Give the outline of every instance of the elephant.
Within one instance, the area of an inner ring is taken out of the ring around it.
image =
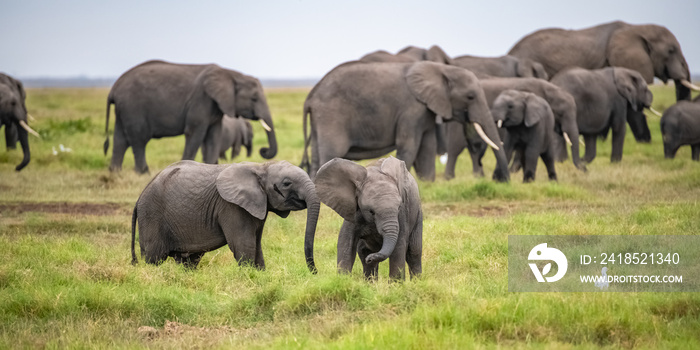
[[[39,137],[39,134],[28,125],[28,114],[25,101],[26,99],[26,93],[23,84],[18,80],[6,74],[0,73],[0,127],[5,126],[6,146],[8,150],[16,148],[16,142],[19,141],[23,152],[23,159],[20,164],[15,167],[15,171],[21,171],[30,161],[31,157],[28,138],[29,133]]]
[[[452,64],[453,62],[451,58],[445,53],[443,49],[436,45],[432,45],[428,50],[412,46],[408,46],[399,51],[397,54],[392,54],[384,50],[375,51],[365,55],[358,61],[365,62],[408,62],[429,61],[446,64]]]
[[[675,158],[676,153],[680,146],[685,145],[691,145],[692,153],[692,160],[696,161],[700,161],[700,95],[692,101],[679,101],[674,105],[665,110],[660,121],[661,130],[663,138],[664,150],[665,158]]]
[[[151,180],[139,197],[132,214],[132,265],[138,262],[134,248],[136,225],[138,220],[139,242],[142,256],[147,263],[158,265],[170,256],[187,268],[196,268],[204,253],[227,245],[239,264],[250,264],[259,269],[265,268],[261,244],[262,233],[269,211],[285,219],[291,212],[308,208],[305,235],[305,251],[307,266],[315,274],[316,269],[313,257],[313,243],[320,205],[314,184],[303,170],[285,161],[270,161],[262,164],[248,163],[214,165],[185,160],[168,166]]]
[[[247,151],[245,156],[250,157],[252,153],[252,147],[253,131],[252,126],[249,121],[243,118],[234,118],[224,114],[222,121],[222,127],[220,136],[215,145],[220,159],[227,160],[226,151],[231,147],[231,160],[240,154],[241,146],[245,147]],[[208,152],[207,145],[206,143],[202,145],[202,151],[204,155]]]
[[[610,66],[622,67],[638,71],[649,85],[655,76],[665,83],[670,79],[674,80],[677,100],[690,100],[690,89],[700,90],[700,88],[690,83],[689,68],[678,41],[666,27],[651,24],[643,25],[633,25],[618,20],[579,30],[566,30],[558,28],[542,29],[527,35],[514,45],[508,54],[541,62],[550,77],[566,67],[578,67],[588,69],[598,69]]]
[[[395,280],[404,280],[406,263],[412,278],[420,275],[422,271],[422,211],[417,183],[408,170],[404,162],[393,157],[388,157],[372,162],[367,168],[345,159],[335,158],[323,165],[314,180],[318,195],[321,201],[339,214],[344,220],[339,233],[337,249],[337,268],[340,273],[351,273],[357,254],[360,258],[365,276],[368,280],[376,280],[378,273],[378,264],[389,258],[389,276]]]
[[[554,115],[547,101],[533,93],[514,90],[504,90],[495,100],[491,109],[494,119],[499,127],[506,128],[507,134],[504,138],[504,147],[507,159],[511,159],[514,149],[519,149],[524,173],[523,183],[531,182],[535,179],[538,157],[542,159],[548,171],[549,180],[557,181],[552,142],[555,134],[554,125]]]
[[[365,63],[356,61],[343,64],[333,69],[311,90],[304,104],[304,132],[305,144],[302,166],[307,168],[312,180],[321,165],[337,157],[353,160],[377,158],[397,149],[397,157],[405,162],[408,168],[415,167],[416,173],[421,179],[433,181],[435,176],[435,160],[437,152],[436,126],[447,120],[473,124],[481,137],[493,148],[498,163],[492,178],[498,181],[509,181],[509,176],[505,154],[499,147],[500,139],[478,79],[470,71],[457,67],[425,61],[410,63]],[[310,135],[307,135],[307,117],[311,125]],[[309,162],[307,151],[311,145],[311,162]]]
[[[277,151],[275,131],[263,89],[258,79],[235,71],[222,68],[214,64],[200,65],[178,64],[161,61],[148,61],[134,67],[122,75],[114,84],[108,96],[107,105],[104,151],[106,156],[109,145],[109,119],[110,105],[114,103],[116,117],[114,135],[114,147],[109,171],[119,171],[127,148],[132,147],[135,160],[135,169],[139,174],[148,172],[145,156],[145,146],[150,139],[185,134],[185,147],[182,160],[193,160],[202,142],[209,145],[207,154],[202,154],[205,163],[216,163],[218,154],[214,146],[221,129],[221,121],[223,114],[254,120],[259,120],[267,132],[269,148],[262,148],[259,153],[266,159],[274,158]]]
[[[557,132],[554,138],[555,146],[560,130],[570,146],[574,165],[581,171],[587,171],[579,156],[578,129],[576,121],[576,103],[572,96],[561,88],[545,80],[534,78],[492,78],[480,80],[486,98],[487,104],[492,107],[496,97],[506,90],[516,90],[534,93],[547,101],[554,115]],[[476,176],[483,176],[481,160],[486,149],[485,145],[481,142],[474,131],[469,126],[461,127],[454,125],[447,127],[447,150],[448,158],[444,175],[447,180],[454,178],[457,158],[464,149],[468,148],[472,159],[473,171]],[[564,148],[564,155],[556,154],[555,160],[566,160],[566,152]]]
[[[653,96],[641,74],[634,70],[621,67],[607,67],[602,69],[590,70],[579,68],[572,68],[561,71],[551,78],[551,82],[571,94],[575,98],[577,110],[576,114],[579,133],[584,136],[585,148],[584,161],[588,163],[592,162],[596,155],[596,143],[598,137],[607,138],[608,132],[612,128],[612,147],[611,162],[618,162],[622,160],[624,142],[627,122],[636,138],[640,137],[649,130],[645,115],[641,113],[635,113],[651,106]]]
[[[508,55],[497,57],[486,57],[464,55],[452,59],[454,65],[467,69],[480,76],[480,75],[494,77],[533,77],[548,80],[549,77],[541,64],[526,58],[519,58],[514,56]]]

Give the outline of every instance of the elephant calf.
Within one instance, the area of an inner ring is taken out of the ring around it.
[[[320,168],[314,181],[321,201],[330,207],[345,219],[339,234],[337,250],[337,264],[339,272],[351,273],[357,253],[362,261],[365,276],[369,279],[377,279],[379,262],[390,259],[390,278],[395,279],[405,279],[405,267],[407,262],[411,277],[421,274],[422,238],[422,213],[417,183],[408,171],[405,163],[393,157],[377,160],[366,168],[351,161],[338,158],[329,161]]]
[[[666,158],[674,158],[678,149],[684,145],[690,145],[692,150],[692,159],[695,161],[700,161],[700,95],[692,101],[680,101],[666,110],[663,115],[660,121],[663,138],[664,148],[664,153]]]
[[[246,148],[246,156],[250,157],[252,153],[252,147],[253,131],[251,123],[246,119],[239,117],[230,117],[227,115],[223,115],[221,133],[214,144],[217,149],[216,154],[218,154],[219,158],[225,160],[227,159],[226,153],[229,148],[232,150],[231,155],[231,159],[233,159],[239,155],[242,146]],[[202,146],[203,154],[207,154],[209,145],[203,144]]]
[[[142,255],[148,263],[159,264],[170,256],[180,263],[192,268],[196,267],[204,253],[228,245],[239,264],[251,264],[260,270],[265,267],[261,246],[262,231],[269,212],[273,212],[284,218],[293,210],[308,209],[305,236],[305,250],[307,265],[312,272],[316,271],[313,256],[313,243],[320,205],[313,182],[303,170],[284,161],[260,164],[248,163],[221,165],[210,165],[189,161],[181,161],[167,167],[150,182],[139,197],[134,209],[132,219],[132,263],[138,263],[134,248],[136,224],[138,219],[139,242]]]
[[[555,168],[553,140],[555,136],[553,112],[546,100],[532,93],[514,90],[506,90],[499,95],[493,103],[492,114],[499,127],[503,126],[508,132],[504,140],[504,147],[508,161],[510,160],[514,150],[518,150],[517,154],[521,156],[520,162],[523,166],[524,176],[524,182],[534,181],[538,159],[540,156],[547,167],[548,175],[550,180],[557,180]]]

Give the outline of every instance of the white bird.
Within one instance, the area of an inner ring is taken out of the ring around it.
[[[445,165],[447,162],[448,156],[446,153],[444,154],[439,157],[441,164]]]
[[[58,154],[58,151],[57,153],[56,149],[54,145],[52,148],[52,153],[54,156]]]
[[[597,280],[594,284],[596,287],[602,290],[607,290],[609,286],[609,283],[607,279],[607,267],[603,267],[601,271],[602,279],[603,280]]]

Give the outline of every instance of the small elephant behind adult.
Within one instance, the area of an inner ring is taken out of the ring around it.
[[[239,264],[250,264],[259,269],[265,269],[261,243],[263,228],[270,211],[286,219],[291,211],[308,209],[305,236],[305,252],[307,265],[312,272],[316,271],[313,256],[313,243],[320,205],[314,184],[303,170],[285,161],[262,163],[246,163],[222,165],[211,165],[188,161],[181,161],[163,169],[144,189],[135,206],[132,217],[132,264],[137,262],[134,245],[136,226],[138,220],[140,250],[147,263],[159,264],[170,256],[180,263],[192,268],[196,267],[204,253],[228,245]]]
[[[507,55],[496,57],[488,57],[464,55],[457,57],[452,60],[454,65],[470,70],[478,76],[503,77],[532,77],[547,80],[549,77],[541,63],[525,58],[519,58],[511,55]]]
[[[405,279],[405,268],[407,263],[411,277],[420,275],[422,270],[422,212],[417,183],[408,171],[404,162],[393,157],[376,160],[366,168],[351,161],[338,158],[329,161],[320,168],[314,181],[321,201],[338,213],[345,220],[340,230],[337,249],[337,266],[340,273],[351,273],[357,255],[359,255],[366,278],[376,280],[378,273],[378,263],[388,258],[390,263],[390,278],[395,279]]]
[[[215,144],[218,150],[219,159],[227,160],[227,156],[226,153],[228,149],[232,149],[231,156],[231,160],[240,155],[241,147],[245,147],[247,151],[245,156],[250,157],[252,153],[252,149],[253,129],[251,123],[246,119],[239,117],[237,118],[224,115],[222,121],[222,127],[219,140]],[[208,151],[208,145],[204,144],[203,143],[202,150],[205,155]]]
[[[700,95],[692,101],[679,101],[674,105],[665,110],[660,122],[664,146],[664,152],[665,158],[674,158],[679,148],[684,145],[690,145],[692,152],[692,160],[696,161],[700,161]]]
[[[433,45],[429,49],[425,49],[413,46],[407,46],[395,54],[392,54],[384,50],[380,50],[372,52],[360,58],[359,62],[409,62],[428,61],[445,64],[452,64],[452,58],[446,54],[444,50],[437,45]]]
[[[555,136],[554,123],[554,116],[548,102],[541,97],[529,92],[513,90],[504,90],[495,100],[492,107],[492,114],[498,126],[506,129],[507,134],[504,138],[504,147],[508,161],[512,158],[514,150],[521,157],[520,162],[523,166],[524,177],[523,182],[530,182],[535,179],[538,157],[542,159],[547,168],[549,179],[556,181],[557,177],[555,167],[554,150],[552,146],[552,142]]]
[[[560,72],[553,77],[551,82],[566,91],[574,97],[576,104],[576,116],[579,133],[584,136],[585,144],[585,150],[584,161],[590,163],[596,156],[596,145],[598,137],[607,137],[609,130],[612,130],[612,145],[611,162],[621,162],[626,129],[628,123],[636,139],[641,142],[645,142],[650,135],[646,117],[642,112],[644,108],[650,107],[653,97],[642,75],[636,71],[621,67],[608,67],[602,69],[590,70],[579,68],[573,68]]]

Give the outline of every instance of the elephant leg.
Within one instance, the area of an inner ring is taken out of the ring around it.
[[[435,129],[424,132],[415,162],[415,171],[419,178],[425,181],[435,181],[435,160],[437,152],[437,142]]]
[[[355,229],[354,224],[348,221],[344,221],[338,237],[337,250],[337,269],[339,273],[351,273],[355,260],[357,252],[357,238],[354,233]]]
[[[409,171],[411,167],[415,167],[417,165],[415,163],[418,157],[418,153],[421,145],[421,138],[413,137],[401,138],[403,139],[396,140],[397,152],[397,158],[405,162]],[[433,165],[433,181],[434,179],[434,163]],[[436,150],[436,145],[433,151],[434,153]],[[433,153],[433,157],[436,155]]]
[[[552,146],[554,150],[554,154],[555,160],[559,162],[565,162],[568,158],[568,153],[566,147],[566,143],[562,135],[558,133],[555,133],[552,139]],[[573,142],[577,140],[571,140]]]
[[[404,240],[399,240],[396,245],[394,250],[389,257],[389,275],[391,279],[396,280],[405,280],[406,261],[407,249],[407,243],[404,238]]]
[[[536,176],[536,171],[538,159],[539,159],[538,148],[536,145],[530,144],[523,150],[524,156],[524,160],[523,167],[524,175],[523,182],[528,183],[534,181]]]
[[[11,123],[5,124],[5,129],[6,147],[7,151],[16,149],[16,145],[18,141],[18,138],[17,127],[15,123],[9,122]],[[0,123],[0,127],[2,126]]]
[[[218,158],[219,150],[217,146],[217,142],[221,139],[222,125],[220,121],[211,125],[207,130],[206,135],[203,141],[202,146],[202,154],[204,163],[211,164],[218,164]]]
[[[134,169],[137,173],[142,174],[148,173],[149,169],[145,157],[145,152],[147,141],[140,141],[132,143],[132,151],[134,155],[135,165]]]
[[[171,254],[177,263],[182,264],[185,268],[190,269],[196,269],[201,259],[205,252],[200,252],[196,253],[177,253]]]
[[[695,161],[700,161],[700,143],[695,144],[691,145],[692,155],[692,160]]]
[[[112,155],[111,162],[109,168],[110,172],[118,172],[121,170],[124,156],[129,146],[125,133],[122,126],[121,120],[116,117],[113,139]]]
[[[197,152],[204,141],[208,131],[208,125],[202,125],[192,126],[188,125],[185,129],[185,148],[183,153],[182,160],[193,160],[196,156]]]
[[[365,240],[359,240],[357,247],[357,253],[363,266],[363,270],[365,277],[368,281],[376,281],[378,277],[378,263],[376,262],[369,265],[366,261],[367,256],[374,252],[368,246]]]
[[[447,149],[448,159],[445,168],[444,179],[449,180],[455,177],[455,171],[457,159],[462,152],[467,146],[467,142],[464,135],[463,126],[457,123],[447,123]]]
[[[257,226],[252,219],[247,222],[236,222],[226,217],[221,218],[220,226],[223,231],[227,243],[235,258],[239,265],[246,265],[246,264],[260,268],[256,262],[257,250]]]
[[[257,230],[256,235],[256,249],[255,262],[256,268],[260,269],[261,270],[265,270],[265,263],[263,255],[261,241],[263,228],[262,226]]]
[[[547,151],[541,154],[541,158],[545,165],[548,173],[548,177],[550,181],[558,181],[557,176],[555,168],[555,163],[553,154],[552,154],[550,149],[547,150]]]
[[[622,126],[618,126],[613,128],[612,133],[612,145],[611,162],[619,162],[622,160],[623,152],[624,140],[626,132],[626,125],[622,123]]]
[[[475,139],[467,138],[467,144],[468,144],[467,148],[469,151],[471,157],[473,169],[473,173],[475,177],[484,177],[484,174],[482,160],[485,154],[487,149],[487,145],[479,139]]]
[[[312,147],[312,174],[309,175],[313,180],[315,174],[322,165],[336,157],[345,157],[352,146],[347,135],[337,135],[337,133],[332,133],[330,132],[326,134],[322,133],[318,133],[318,137],[316,139],[316,145]],[[316,151],[317,156],[313,158],[313,148],[316,148],[317,152]]]
[[[595,159],[597,152],[597,135],[586,134],[584,136],[585,148],[584,161],[587,163],[591,163]]]
[[[422,274],[422,214],[421,214],[416,224],[416,227],[411,235],[410,235],[406,257],[406,262],[408,265],[409,271],[411,278],[417,277]]]

